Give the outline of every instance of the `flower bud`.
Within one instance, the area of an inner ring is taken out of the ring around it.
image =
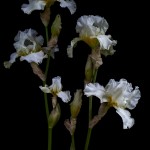
[[[48,7],[46,7],[43,13],[40,14],[40,16],[41,20],[45,27],[47,27],[49,23],[50,19],[50,8]]]
[[[93,66],[92,61],[90,56],[88,56],[88,57],[85,68],[85,82],[86,84],[91,82],[92,81],[93,71]]]
[[[80,89],[79,91],[78,89],[74,95],[74,99],[71,103],[70,105],[71,117],[73,118],[77,118],[78,115],[80,111],[82,103],[82,90]]]
[[[61,114],[61,112],[59,104],[57,103],[56,107],[54,108],[53,109],[50,114],[48,121],[48,126],[49,128],[53,128],[55,126],[59,119]]]
[[[62,27],[61,26],[61,19],[60,15],[57,15],[55,18],[55,19],[51,27],[51,34],[52,36],[50,37],[58,37],[60,33]]]

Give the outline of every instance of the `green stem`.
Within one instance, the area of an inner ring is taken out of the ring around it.
[[[49,39],[48,32],[48,27],[45,26],[45,31],[46,37],[46,41],[47,43]]]
[[[49,52],[48,57],[46,64],[45,75],[45,76],[47,80],[47,76],[50,62],[50,54]],[[45,27],[46,39],[47,44],[49,39],[48,34],[48,27]],[[45,85],[46,81],[46,79],[44,82]]]
[[[87,139],[86,137],[86,142],[84,150],[88,150],[90,138],[91,136],[92,128],[88,128]]]
[[[71,144],[70,150],[75,150],[75,144],[74,133],[71,137],[71,141],[72,139]]]
[[[97,77],[98,69],[95,69],[94,72],[93,83],[95,82]]]
[[[92,96],[90,96],[89,99],[89,123],[91,121],[92,117]]]
[[[48,101],[47,97],[47,93],[44,93],[44,95],[45,107],[47,120],[48,122],[49,114]],[[43,82],[43,87],[45,85]]]
[[[47,93],[44,93],[45,109],[46,111],[47,122],[48,121],[49,115],[49,109],[48,104]],[[47,75],[49,66],[49,62],[50,60],[49,59],[51,58],[48,58],[46,66],[45,75],[46,80],[47,79]],[[45,27],[46,38],[46,42],[48,42],[48,27]],[[43,86],[45,86],[46,82],[46,81],[47,80],[43,81]]]
[[[48,150],[52,150],[52,129],[54,128],[48,128]]]
[[[52,150],[52,128],[48,128],[48,150]],[[49,115],[49,111],[48,102],[47,93],[44,93],[45,107],[47,120],[48,122]],[[44,82],[43,80],[43,86],[45,86],[47,78],[48,72],[50,61],[50,54],[48,54],[48,58],[46,64],[45,74],[45,78],[46,78]],[[48,27],[45,27],[46,38],[46,42],[47,44],[49,39],[48,32]]]
[[[93,128],[88,128],[88,131],[86,141],[84,150],[88,150],[90,140],[92,129]],[[94,97],[90,96],[89,99],[89,124],[92,118],[92,98]],[[96,81],[98,69],[95,69],[93,70],[94,74],[93,72],[94,76],[93,74],[93,81],[92,79],[93,83]]]

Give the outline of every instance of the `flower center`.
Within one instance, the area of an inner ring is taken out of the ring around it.
[[[26,47],[30,45],[33,45],[33,41],[32,43],[29,39],[26,39],[24,42],[24,44]]]
[[[118,103],[114,100],[113,101],[112,96],[108,96],[108,102],[110,106],[110,107],[114,107],[114,106],[118,107]]]

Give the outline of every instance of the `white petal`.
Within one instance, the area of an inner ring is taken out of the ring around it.
[[[57,96],[61,98],[63,102],[68,103],[70,100],[71,99],[70,92],[68,91],[62,92],[62,91],[58,93]]]
[[[132,127],[134,124],[134,120],[135,119],[131,118],[131,115],[129,111],[119,108],[117,108],[116,112],[121,116],[123,123],[123,129],[127,129]]]
[[[37,31],[30,28],[31,29],[27,29],[23,32],[25,33],[29,36],[27,37],[36,37],[37,33],[38,35]]]
[[[52,92],[56,94],[62,90],[61,77],[57,76],[58,77],[54,77],[52,80],[52,85],[50,87],[51,91],[54,91]]]
[[[35,30],[31,29],[27,29],[24,31],[19,31],[15,37],[14,39],[15,41],[14,46],[17,52],[21,52],[20,51],[25,55],[29,54],[31,51],[35,51],[34,52],[38,50],[36,48],[38,47],[39,50],[39,47],[43,44],[44,40],[42,36],[40,35],[41,36],[37,36],[38,33]]]
[[[15,52],[11,54],[10,57],[9,63],[10,61],[10,63],[14,63],[15,62],[17,57],[18,57],[18,54]]]
[[[131,84],[126,81],[128,80],[123,79],[122,78],[119,82],[112,79],[111,79],[107,85],[106,84],[105,90],[106,88],[106,93],[111,96],[113,101],[120,107],[127,107],[127,103],[128,103],[130,96],[131,98],[131,93],[133,89]]]
[[[18,32],[14,39],[16,41],[20,40],[20,38],[24,38],[26,34],[25,32],[19,31]],[[25,31],[26,31],[26,30],[25,29]]]
[[[81,40],[80,38],[75,38],[71,41],[71,45],[69,45],[67,49],[67,53],[69,58],[73,58],[73,48],[76,46],[77,42]]]
[[[127,83],[126,79],[124,82],[120,82],[113,80],[115,79],[110,79],[110,80],[106,86],[106,88],[105,86],[106,92],[107,94],[112,96],[115,100],[120,96],[122,95],[123,90],[121,89],[124,89],[125,85],[124,87],[125,83]]]
[[[28,51],[25,45],[24,44],[25,41],[28,37],[26,32],[18,31],[18,32],[14,39],[16,42],[14,44],[14,48],[17,49],[15,50],[19,52],[19,51],[23,49],[26,50],[27,54],[28,52]],[[25,29],[25,31],[26,31],[26,30]]]
[[[59,50],[59,48],[57,44],[55,47],[50,50],[50,54],[53,59],[55,58],[55,52],[58,52]]]
[[[30,0],[29,3],[30,4],[23,4],[21,7],[22,11],[27,14],[31,14],[32,11],[37,10],[44,10],[44,8],[46,4],[47,3],[43,0]]]
[[[73,58],[73,46],[72,48],[70,44],[67,48],[67,54],[69,58]]]
[[[141,98],[141,94],[139,88],[140,87],[135,87],[135,90],[133,90],[127,99],[127,108],[132,109],[134,109],[135,108],[137,104],[139,99]]]
[[[67,7],[72,15],[73,14],[74,14],[76,10],[76,4],[74,0],[57,0],[60,2],[60,6],[63,8]]]
[[[109,50],[104,49],[100,49],[102,50],[100,51],[102,55],[107,56],[112,55],[117,51],[113,49],[113,45],[111,45],[109,49]]]
[[[107,30],[109,26],[106,20],[107,19],[102,18],[104,17],[96,16],[92,16],[92,17],[94,21],[94,25],[93,23],[94,26],[99,28],[100,29],[100,33],[102,34],[106,34],[105,33]]]
[[[12,64],[17,60],[15,59],[19,56],[18,55],[15,51],[15,53],[12,53],[10,56],[10,60],[9,61],[5,61],[4,64],[5,69],[6,68],[10,68]]]
[[[108,24],[106,20],[103,18],[99,16],[95,16],[91,15],[88,16],[84,15],[85,16],[81,16],[77,21],[76,30],[77,33],[80,33],[87,34],[87,32],[86,32],[85,31],[88,31],[88,34],[88,36],[90,32],[92,33],[91,36],[97,36],[99,34],[105,34],[105,32],[106,32],[108,28]],[[83,33],[83,31],[85,32],[85,33]]]
[[[108,35],[98,35],[97,38],[100,44],[100,48],[102,49],[109,50],[111,46],[113,46],[117,44],[117,42],[113,40],[114,41],[110,40],[110,36]]]
[[[118,82],[117,83],[114,79],[110,79],[108,83],[105,87],[106,91],[110,92],[111,91],[115,88],[116,88],[116,86]]]
[[[94,84],[90,83],[86,85],[84,90],[84,94],[88,97],[93,95],[94,96],[98,97],[101,101],[101,103],[104,102],[102,98],[104,96],[105,92],[105,91],[104,87],[97,83]],[[105,101],[106,103],[106,100]]]
[[[44,55],[43,51],[38,51],[40,52],[32,53],[30,54],[25,56],[21,56],[20,59],[21,61],[25,60],[30,63],[33,62],[38,63],[36,64],[42,63],[43,59],[47,57],[48,56]]]
[[[35,39],[38,44],[42,46],[44,42],[44,40],[43,36],[39,35],[41,36],[37,36]]]
[[[45,87],[41,86],[38,87],[45,93],[50,93],[50,90],[46,84]]]

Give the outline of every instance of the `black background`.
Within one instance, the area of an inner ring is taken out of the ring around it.
[[[146,87],[145,87],[147,72],[144,71],[149,69],[147,58],[146,57],[148,52],[146,47],[148,44],[146,41],[145,32],[147,32],[145,15],[147,10],[142,3],[119,2],[115,1],[111,3],[107,1],[102,1],[94,0],[90,1],[82,0],[83,1],[76,0],[77,6],[77,11],[72,17],[67,9],[60,8],[58,1],[52,6],[51,10],[52,12],[50,25],[58,12],[62,18],[62,28],[58,43],[60,50],[59,52],[55,54],[55,59],[51,61],[47,83],[50,85],[53,77],[58,76],[62,77],[63,90],[70,90],[72,95],[77,88],[83,88],[84,72],[84,68],[88,54],[90,53],[90,49],[84,42],[79,42],[74,52],[74,58],[72,59],[67,58],[66,49],[72,39],[79,35],[75,33],[76,20],[83,15],[98,15],[104,17],[108,22],[110,27],[106,33],[112,35],[113,39],[117,40],[118,44],[113,48],[117,50],[113,56],[103,57],[104,64],[101,66],[98,73],[97,82],[105,86],[110,79],[120,80],[120,78],[125,78],[134,85],[132,87],[139,86],[142,96],[136,108],[131,111],[132,117],[135,118],[135,124],[130,130],[123,130],[122,125],[122,120],[112,107],[103,119],[93,130],[89,149],[94,150],[114,148],[116,149],[142,147],[144,150],[148,143],[145,142],[149,131],[148,128],[148,117],[146,106],[149,99],[146,96]],[[10,70],[3,68],[3,62],[9,59],[10,54],[14,52],[15,50],[13,46],[15,36],[19,30],[23,31],[29,28],[35,29],[39,34],[45,36],[44,28],[39,17],[40,11],[35,11],[30,15],[24,14],[21,10],[21,5],[27,1],[22,1],[14,0],[10,2],[3,2],[4,9],[1,9],[1,25],[0,40],[1,46],[0,50],[1,94],[2,94],[1,99],[1,133],[3,150],[12,149],[20,150],[24,149],[41,150],[47,150],[47,128],[43,95],[39,88],[42,83],[32,72],[30,65],[26,61],[20,62],[18,59],[12,66]],[[53,131],[53,150],[62,149],[69,150],[70,142],[70,137],[69,133],[65,128],[63,124],[64,120],[70,117],[69,109],[69,105],[63,103],[59,100],[62,110],[61,119],[55,127]],[[83,95],[83,103],[81,112],[78,119],[78,123],[75,137],[77,150],[83,150],[86,136],[88,116],[88,99]],[[99,100],[95,98],[93,101],[93,113],[96,114],[99,106]],[[46,61],[45,61],[39,66],[44,70]]]

